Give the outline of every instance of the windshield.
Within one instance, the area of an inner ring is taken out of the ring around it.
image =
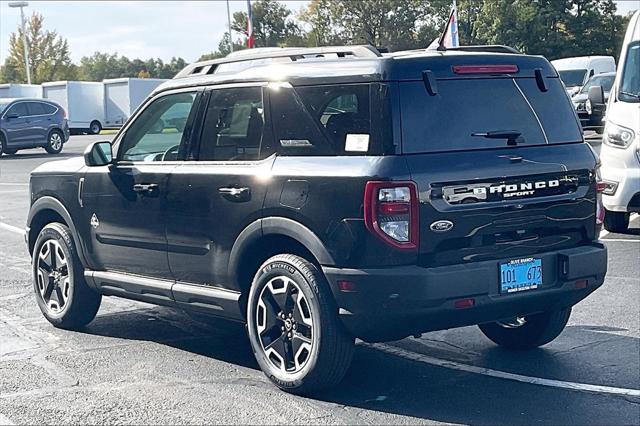
[[[592,77],[588,81],[583,87],[579,93],[587,94],[590,88],[594,86],[601,86],[605,92],[609,92],[613,84],[615,77],[615,74],[610,75],[597,75]]]
[[[438,96],[429,96],[422,81],[400,83],[403,153],[417,153],[480,149],[506,147],[508,137],[494,138],[483,135],[490,132],[504,134],[517,131],[518,142],[525,146],[578,142],[582,140],[582,134],[571,105],[559,79],[547,78],[548,90],[543,93],[532,78],[511,79],[503,78],[438,80]]]
[[[585,69],[579,69],[577,70],[566,70],[558,71],[559,75],[561,79],[564,83],[566,87],[582,86],[587,70]]]
[[[636,42],[629,44],[624,66],[622,72],[619,95],[618,97],[620,101],[627,102],[640,102],[640,42]]]

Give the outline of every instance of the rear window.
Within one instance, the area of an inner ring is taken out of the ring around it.
[[[403,153],[435,152],[506,147],[507,139],[490,139],[481,135],[488,132],[510,131],[519,132],[518,145],[525,146],[582,141],[582,135],[573,109],[559,80],[547,78],[548,91],[542,92],[537,86],[535,79],[484,78],[437,80],[437,94],[431,97],[426,90],[422,81],[399,83],[402,109],[402,125]]]
[[[583,84],[587,71],[586,69],[579,69],[575,70],[565,70],[557,71],[561,79],[567,87],[581,86]]]

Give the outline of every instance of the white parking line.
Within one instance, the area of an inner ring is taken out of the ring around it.
[[[14,183],[4,182],[0,182],[0,186],[29,186],[29,184],[27,183]]]
[[[11,232],[21,235],[25,235],[25,230],[22,228],[17,227],[1,222],[0,223],[0,229],[4,229]]]
[[[607,242],[627,242],[636,243],[640,243],[640,240],[626,239],[620,239],[613,238],[609,239],[603,239],[600,241]]]
[[[385,344],[370,344],[364,343],[365,346],[371,347],[383,352],[410,360],[449,369],[471,373],[530,384],[564,389],[592,393],[625,396],[640,397],[640,390],[597,385],[572,382],[528,376],[501,371],[432,357]]]

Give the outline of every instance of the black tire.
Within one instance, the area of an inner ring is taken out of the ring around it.
[[[89,132],[89,134],[96,135],[100,133],[102,129],[102,126],[100,122],[96,120],[95,120],[90,123],[90,126],[88,130]]]
[[[4,136],[0,133],[0,157],[7,152],[7,149],[5,140]]]
[[[554,340],[564,329],[569,319],[571,312],[571,307],[563,309],[524,316],[525,321],[524,324],[517,326],[512,326],[497,322],[479,325],[480,330],[491,340],[495,343],[508,349],[515,350],[526,350],[535,348],[546,344]]]
[[[9,155],[13,155],[17,153],[19,151],[16,149],[5,149],[4,152],[4,154]]]
[[[595,131],[598,135],[602,135],[604,131],[604,128],[603,127],[599,127],[595,129]]]
[[[627,231],[629,226],[630,218],[630,213],[609,211],[610,210],[605,210],[605,214],[603,226],[607,231],[617,233],[623,233]]]
[[[32,268],[35,294],[38,305],[42,313],[48,321],[56,327],[66,329],[79,329],[86,325],[95,318],[101,303],[101,295],[88,287],[84,277],[84,269],[78,256],[71,232],[65,225],[58,223],[50,223],[44,227],[38,236],[34,248],[32,259]],[[57,278],[47,271],[52,269],[59,272]],[[58,248],[62,253],[61,257],[57,252]]]
[[[355,339],[347,333],[339,319],[338,312],[326,279],[314,264],[298,256],[287,254],[272,256],[260,268],[254,277],[248,300],[247,315],[247,324],[250,341],[257,361],[266,376],[280,389],[296,394],[308,394],[339,384],[350,366],[353,354]],[[285,292],[284,304],[291,307],[293,317],[286,313],[284,318],[291,318],[288,324],[275,313],[275,302],[268,305],[264,300],[277,301],[270,289],[274,288],[278,281],[287,280],[283,287]],[[274,350],[268,354],[266,349],[270,346],[276,347],[276,341],[281,341],[284,354],[294,354],[291,365],[278,355],[273,355]],[[269,335],[278,337],[268,339],[269,343],[263,347],[263,342]],[[309,343],[302,343],[300,336],[307,338]],[[259,315],[261,319],[262,326],[255,320]],[[258,332],[258,327],[263,328],[262,332]],[[275,364],[278,360],[280,367]],[[262,306],[258,305],[262,299]],[[306,344],[308,349],[302,348]]]
[[[61,131],[56,129],[51,131],[48,136],[47,140],[47,144],[44,149],[50,154],[57,154],[61,152],[63,148],[64,142],[64,136]]]

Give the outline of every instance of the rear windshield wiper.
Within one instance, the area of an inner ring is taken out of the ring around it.
[[[507,139],[507,145],[517,145],[517,143],[523,143],[524,139],[521,137],[522,133],[518,131],[514,130],[495,130],[497,131],[481,132],[475,132],[471,134],[471,136],[478,137],[482,137],[490,139]]]

